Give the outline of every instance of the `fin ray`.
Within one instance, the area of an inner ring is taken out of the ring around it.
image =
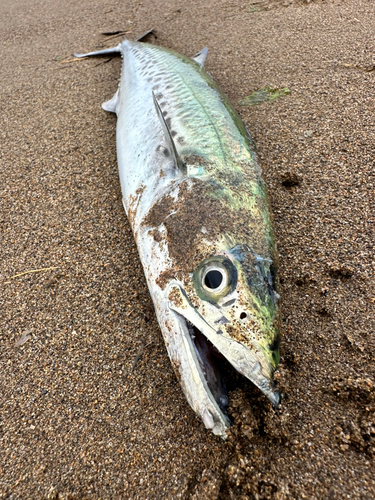
[[[178,154],[173,138],[167,124],[165,120],[158,102],[155,96],[154,92],[152,92],[153,99],[156,111],[162,126],[163,131],[169,148],[174,158],[175,164],[177,171],[181,172],[186,174],[186,168],[185,164],[181,158]]]

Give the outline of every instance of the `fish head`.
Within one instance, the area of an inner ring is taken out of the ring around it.
[[[232,246],[222,245],[221,250],[201,261],[190,275],[182,280],[171,280],[168,289],[169,307],[188,323],[199,363],[205,374],[211,373],[208,385],[215,398],[224,411],[227,403],[225,396],[217,385],[221,383],[217,374],[212,375],[212,369],[207,367],[211,360],[209,353],[210,349],[227,359],[235,369],[254,383],[269,399],[275,406],[279,405],[281,397],[273,382],[273,375],[279,361],[280,313],[277,277],[277,263],[275,258],[263,257],[253,252],[249,246],[242,244]]]
[[[237,371],[255,384],[277,407],[281,398],[273,380],[279,358],[280,312],[277,277],[277,264],[276,251],[264,185],[259,176],[240,185],[241,196],[236,198],[234,191],[200,179],[181,180],[176,189],[155,203],[144,219],[144,234],[148,235],[151,247],[147,254],[154,257],[155,273],[150,286],[158,319],[175,372],[191,406],[213,432],[224,437],[229,421],[226,416],[228,398],[225,388],[225,358]]]

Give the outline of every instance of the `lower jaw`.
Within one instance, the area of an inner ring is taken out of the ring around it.
[[[227,413],[229,404],[228,394],[236,389],[250,390],[256,397],[260,395],[260,389],[248,379],[237,371],[230,363],[202,333],[195,326],[185,319],[188,329],[198,360],[201,370],[207,383],[208,388],[223,414],[228,417]]]
[[[233,386],[234,379],[239,377],[243,378],[232,366],[207,338],[191,323],[187,322],[188,329],[194,346],[199,363],[201,369],[212,395],[222,412],[226,415],[229,403],[227,387],[229,381],[229,386]]]

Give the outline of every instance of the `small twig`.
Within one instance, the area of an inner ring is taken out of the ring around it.
[[[373,72],[375,69],[375,64],[374,66],[364,67],[358,65],[354,65],[345,63],[340,63],[340,65],[346,67],[355,69],[367,72]]]
[[[113,35],[109,36],[106,37],[106,40],[109,40],[117,37],[124,36],[126,34],[128,34],[132,32],[132,30],[128,30],[130,31],[123,31]]]
[[[31,330],[26,330],[21,336],[17,342],[15,343],[15,347],[18,346],[22,346],[28,340],[31,338],[30,331]]]
[[[100,65],[110,62],[113,58],[112,57],[104,61],[98,63],[93,66],[93,68],[94,68]]]
[[[132,366],[130,370],[130,372],[131,374],[135,366],[139,360],[142,355],[143,351],[143,349],[135,358],[132,364]]]
[[[53,69],[55,70],[60,70],[72,67],[71,65],[66,65],[68,66],[63,66],[56,68]]]
[[[130,310],[126,315],[126,317],[129,317],[134,310],[134,308]]]
[[[137,363],[141,357],[146,347],[147,347],[153,343],[155,341],[152,341],[150,342],[144,346],[142,346],[141,350],[138,355],[134,358],[134,360],[132,364],[132,366],[129,373],[133,373],[132,372]]]
[[[86,59],[88,59],[88,57],[79,57],[81,58],[77,58],[65,60],[59,61],[59,65],[60,64],[75,62],[80,61]]]
[[[125,30],[119,30],[115,31],[105,32],[100,33],[105,36],[111,36],[120,34],[125,32]]]
[[[9,278],[9,280],[11,280],[17,277],[19,277],[27,274],[39,272],[52,270],[58,268],[58,266],[53,266],[55,267],[43,268],[32,270],[31,270],[21,273],[14,275]],[[7,284],[11,282],[12,281],[8,281],[3,284]]]

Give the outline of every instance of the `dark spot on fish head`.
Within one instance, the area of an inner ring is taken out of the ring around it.
[[[162,235],[157,228],[155,228],[151,230],[150,229],[149,233],[153,238],[156,242],[158,242],[162,241]]]
[[[214,322],[216,323],[214,324],[228,324],[229,322],[229,320],[224,316],[223,316]]]
[[[234,304],[236,300],[237,299],[232,299],[228,301],[223,304],[222,303],[222,307],[228,307]]]
[[[169,117],[167,118],[165,119],[167,120],[165,120],[168,127],[170,130],[171,124],[171,118]]]
[[[171,132],[172,137],[175,137],[177,134],[177,132],[173,130]]]
[[[269,344],[269,348],[272,354],[272,358],[274,363],[274,367],[276,368],[279,362],[280,358],[280,354],[279,350],[280,346],[280,334],[278,330],[275,335],[274,340]]]
[[[277,333],[274,339],[269,345],[269,349],[272,351],[278,350],[280,345],[280,335],[281,334]]]
[[[184,143],[184,138],[182,137],[178,137],[177,140],[180,144]]]
[[[164,110],[166,111],[163,111],[162,113],[164,117],[168,115],[168,111]]]
[[[160,153],[166,157],[168,157],[170,156],[170,152],[168,148],[162,145],[159,145],[156,149],[157,152]]]

